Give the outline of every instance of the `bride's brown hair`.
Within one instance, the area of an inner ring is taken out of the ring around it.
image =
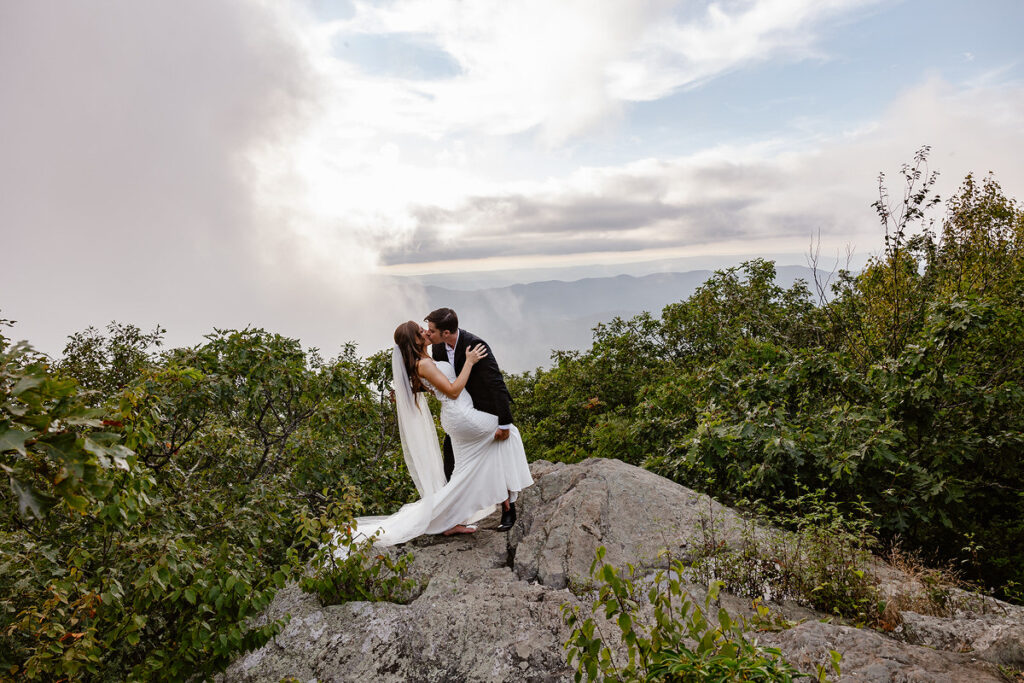
[[[394,333],[394,342],[399,348],[413,392],[425,391],[425,387],[417,371],[417,362],[422,358],[425,344],[421,337],[421,327],[416,321],[409,321],[398,326]]]

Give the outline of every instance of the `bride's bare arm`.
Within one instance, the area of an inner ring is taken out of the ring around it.
[[[461,372],[454,382],[450,382],[431,359],[425,358],[420,360],[417,365],[417,374],[429,382],[447,396],[452,399],[457,398],[465,387],[473,367],[478,361],[488,355],[485,347],[481,344],[466,350],[466,361]]]

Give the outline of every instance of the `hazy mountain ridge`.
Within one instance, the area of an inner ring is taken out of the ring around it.
[[[573,281],[550,280],[473,290],[452,289],[436,286],[425,286],[429,308],[451,307],[458,313],[461,327],[472,331],[489,342],[503,369],[512,373],[549,365],[551,351],[589,348],[592,338],[592,328],[617,316],[630,317],[644,311],[659,313],[667,304],[686,299],[714,273],[710,269],[685,272],[659,273],[641,276],[624,275],[585,278]],[[777,270],[777,282],[785,288],[800,278],[810,282],[813,271],[805,266],[779,266]]]

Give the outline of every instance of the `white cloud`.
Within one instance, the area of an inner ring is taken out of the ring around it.
[[[678,4],[661,0],[610,2],[575,1],[552,3],[539,0],[511,3],[489,0],[467,3],[456,0],[400,0],[388,3],[357,2],[352,18],[328,23],[310,33],[310,53],[327,91],[322,115],[295,156],[294,165],[303,180],[301,199],[315,215],[294,229],[296,237],[313,254],[338,253],[338,241],[358,240],[387,247],[411,239],[418,227],[411,207],[430,205],[452,211],[469,197],[513,191],[517,178],[543,176],[560,146],[614,123],[625,102],[655,98],[744,64],[782,54],[805,56],[815,43],[817,26],[870,0],[762,0],[711,4],[687,17],[678,16]],[[375,73],[372,64],[338,60],[338,42],[356,36],[418,40],[435,46],[459,65],[458,73],[438,79]],[[523,145],[534,149],[517,171],[514,161]]]
[[[908,92],[881,118],[840,137],[774,138],[755,144],[723,144],[684,156],[648,158],[601,167],[575,168],[570,151],[597,139],[621,141],[618,118],[632,102],[655,98],[760,60],[819,58],[823,28],[872,2],[852,0],[748,0],[700,5],[684,17],[672,2],[521,2],[434,0],[357,3],[351,18],[319,24],[295,5],[261,0],[188,0],[173,6],[116,0],[98,6],[7,3],[0,6],[0,188],[0,215],[6,267],[2,314],[22,320],[22,333],[53,351],[66,333],[114,318],[149,325],[160,321],[187,343],[216,326],[266,325],[324,347],[355,337],[370,352],[388,339],[395,320],[421,315],[422,293],[374,277],[381,253],[395,271],[425,270],[424,258],[445,261],[448,268],[625,261],[667,255],[739,253],[803,245],[817,227],[831,242],[875,243],[871,204],[877,170],[897,168],[921,143],[934,145],[933,163],[953,185],[968,170],[995,170],[1009,191],[1024,184],[1014,152],[1022,146],[1021,88],[1005,82],[1006,72],[991,72],[965,88],[934,81]],[[445,74],[373,70],[371,63],[340,60],[337,41],[351,35],[403,38],[449,56],[457,68]]]
[[[493,263],[506,268],[510,257],[525,260],[560,255],[578,263],[589,253],[592,262],[602,262],[602,252],[614,252],[618,258],[681,256],[714,253],[756,253],[763,251],[802,251],[819,230],[826,249],[841,249],[849,243],[863,251],[876,249],[881,240],[871,202],[877,198],[877,175],[885,170],[893,197],[902,192],[897,171],[924,144],[932,145],[931,167],[941,172],[938,190],[944,198],[951,195],[968,172],[994,171],[1008,192],[1024,186],[1024,171],[1015,152],[1024,144],[1024,86],[961,89],[933,79],[909,90],[889,106],[881,119],[845,135],[824,139],[772,141],[744,146],[719,146],[682,158],[641,160],[617,167],[583,168],[560,179],[504,185],[504,192],[472,196],[455,207],[419,206],[414,209],[416,225],[408,244],[389,244],[384,250],[394,272],[411,272],[419,261],[424,271],[482,267],[491,254]]]
[[[818,38],[816,29],[824,22],[878,0],[755,0],[712,4],[683,20],[677,16],[677,3],[662,0],[599,2],[579,0],[554,3],[535,0],[512,3],[490,0],[466,3],[455,0],[401,0],[388,4],[358,3],[352,19],[332,22],[319,34],[324,55],[333,54],[335,42],[349,36],[377,36],[383,41],[415,34],[452,58],[462,69],[457,75],[440,79],[375,75],[363,65],[340,62],[331,67],[337,88],[336,106],[331,115],[338,126],[368,134],[385,131],[437,140],[455,134],[508,135],[538,129],[545,144],[559,145],[614,119],[624,102],[653,100],[741,65],[787,54],[799,59],[813,53]]]
[[[60,352],[65,334],[114,319],[147,326],[160,323],[169,329],[172,343],[195,343],[215,326],[265,325],[330,349],[372,326],[375,314],[405,297],[343,274],[353,265],[373,263],[373,252],[346,230],[335,230],[305,204],[305,180],[290,152],[324,105],[307,24],[285,4],[246,0],[191,0],[170,4],[118,0],[99,4],[5,3],[0,11],[0,183],[0,227],[6,272],[0,298],[3,315],[20,321],[15,331],[49,352]],[[318,235],[333,235],[329,254],[318,253],[294,237],[313,226]]]
[[[617,99],[640,101],[660,99],[678,89],[699,83],[722,73],[750,63],[785,56],[792,58],[821,57],[817,31],[822,23],[862,6],[874,4],[875,0],[754,0],[738,2],[708,4],[703,13],[696,13],[685,21],[665,21],[652,25],[627,57],[609,65],[608,70],[612,78],[608,90]]]

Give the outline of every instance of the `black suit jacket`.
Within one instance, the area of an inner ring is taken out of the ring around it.
[[[466,349],[479,344],[484,344],[488,351],[488,356],[477,363],[472,370],[465,389],[471,396],[476,409],[496,415],[500,426],[513,423],[511,408],[512,400],[490,345],[471,333],[460,328],[454,355],[454,368],[457,376],[465,366]],[[433,344],[432,354],[435,361],[448,361],[444,343]]]

